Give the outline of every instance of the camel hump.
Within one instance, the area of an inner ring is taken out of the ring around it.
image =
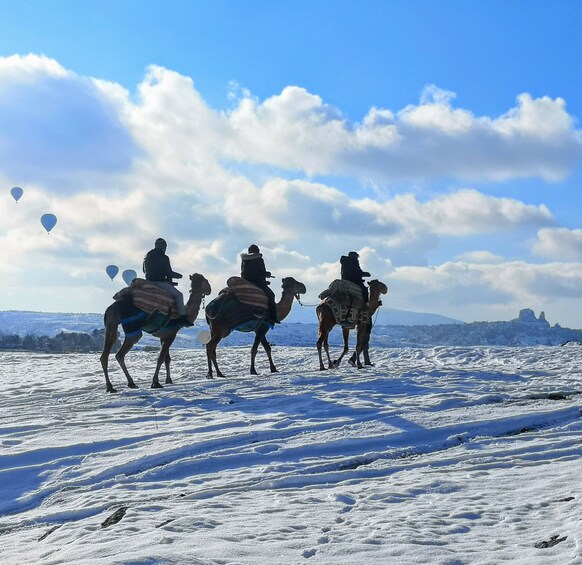
[[[360,287],[351,281],[336,279],[329,285],[328,289],[325,290],[319,295],[320,299],[333,298],[337,303],[348,305],[353,308],[360,309],[364,304],[362,291]]]
[[[178,314],[174,298],[171,294],[159,287],[153,283],[140,278],[135,278],[132,282],[131,286],[123,289],[114,295],[115,300],[131,299],[134,305],[138,308],[148,313],[161,312],[169,315],[173,318],[178,317]]]
[[[268,298],[264,291],[256,285],[247,281],[241,277],[234,276],[227,279],[227,286],[230,292],[234,294],[239,302],[262,309],[268,309]]]

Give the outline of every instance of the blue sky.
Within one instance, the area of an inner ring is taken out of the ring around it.
[[[110,302],[112,286],[103,271],[109,262],[139,271],[142,256],[159,234],[168,238],[174,267],[183,272],[203,271],[217,287],[238,270],[238,253],[253,242],[262,246],[268,266],[279,276],[293,275],[305,282],[312,300],[336,276],[338,255],[357,248],[366,267],[390,286],[390,307],[435,312],[466,320],[511,319],[522,306],[545,311],[549,321],[581,328],[579,291],[582,281],[582,234],[579,216],[582,149],[579,118],[582,114],[582,39],[578,29],[582,8],[578,2],[349,2],[339,1],[153,2],[0,1],[0,180],[6,189],[0,213],[0,238],[11,251],[4,259],[7,287],[0,299],[0,309],[100,311]],[[60,222],[50,236],[36,232],[38,214],[53,210]],[[17,205],[10,200],[9,189],[18,184],[26,193]]]

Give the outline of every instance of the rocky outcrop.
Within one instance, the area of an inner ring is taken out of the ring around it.
[[[537,319],[533,310],[529,308],[526,308],[519,311],[519,314],[517,319],[512,320],[512,322],[517,322],[522,324],[526,324],[543,325],[545,328],[550,326],[545,317],[545,313],[542,311]]]

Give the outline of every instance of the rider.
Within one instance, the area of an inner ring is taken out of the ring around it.
[[[265,264],[258,246],[254,244],[248,248],[248,253],[241,254],[241,277],[251,283],[256,285],[264,291],[268,299],[268,305],[267,320],[273,323],[280,323],[277,316],[274,292],[269,287],[270,282],[265,279],[270,278],[274,278],[270,272],[266,270]]]
[[[173,282],[173,278],[182,278],[182,274],[173,271],[171,267],[169,258],[166,254],[167,244],[164,239],[158,238],[155,242],[154,248],[147,253],[144,259],[143,268],[146,280],[153,283],[173,296],[175,300],[177,309],[179,316],[178,321],[187,326],[191,326],[194,324],[188,320],[186,315],[183,294],[176,288],[177,283]]]
[[[359,254],[354,251],[350,251],[347,256],[342,256],[340,260],[341,268],[341,280],[347,280],[356,284],[361,288],[363,295],[364,303],[368,303],[369,299],[368,288],[363,281],[363,277],[370,277],[371,274],[362,270],[359,263]]]

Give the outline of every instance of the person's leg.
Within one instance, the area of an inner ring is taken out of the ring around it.
[[[277,314],[276,307],[275,295],[271,288],[267,286],[262,288],[267,295],[269,307],[268,312],[268,316],[270,320],[276,323],[279,322]]]
[[[368,288],[362,280],[360,286],[362,290],[363,294],[364,303],[368,303],[369,301],[369,293]]]
[[[185,308],[183,296],[181,292],[173,285],[167,282],[155,282],[156,286],[168,292],[174,297],[176,304],[177,309],[179,316],[186,316]]]

